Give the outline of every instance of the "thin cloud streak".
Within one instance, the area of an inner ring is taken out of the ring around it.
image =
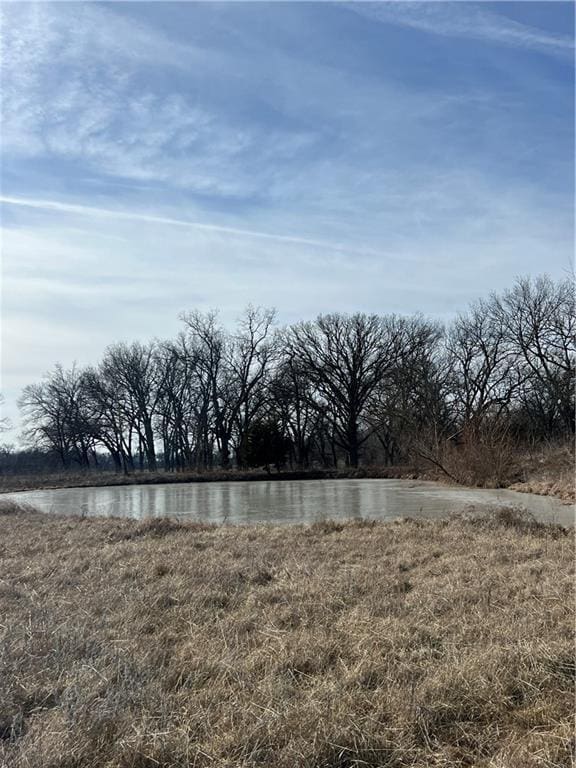
[[[342,5],[360,15],[378,22],[403,26],[438,35],[483,40],[504,45],[534,50],[556,56],[571,58],[574,51],[574,43],[571,38],[554,34],[530,27],[501,15],[487,11],[478,5],[467,2],[363,2],[359,0],[352,0]]]
[[[153,224],[164,224],[241,237],[254,238],[310,247],[316,247],[336,252],[360,256],[383,256],[383,251],[362,248],[358,249],[326,241],[293,236],[191,221],[169,217],[157,216],[135,212],[118,211],[110,209],[52,201],[23,198],[0,195],[0,203],[36,209],[94,217],[134,221],[140,221]]]

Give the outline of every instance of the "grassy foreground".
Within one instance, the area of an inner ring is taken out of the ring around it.
[[[187,766],[309,768],[464,766],[515,768],[570,766],[573,704],[573,537],[561,529],[528,523],[510,511],[483,520],[323,523],[308,527],[214,527],[176,522],[57,518],[19,512],[0,514],[0,766],[14,768],[142,768]]]

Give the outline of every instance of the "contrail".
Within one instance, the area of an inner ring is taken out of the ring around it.
[[[109,218],[186,227],[198,230],[266,240],[320,248],[353,255],[382,257],[382,251],[361,248],[357,249],[331,242],[300,237],[225,226],[167,217],[103,208],[44,200],[6,196],[0,195],[0,203],[25,207],[104,218]]]

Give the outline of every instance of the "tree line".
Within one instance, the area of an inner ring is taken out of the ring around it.
[[[130,472],[137,469],[177,471],[260,466],[303,468],[368,463],[399,464],[419,455],[435,460],[444,445],[493,440],[504,434],[519,442],[574,435],[575,329],[575,294],[572,280],[519,278],[511,288],[473,304],[445,326],[422,316],[334,313],[279,328],[272,309],[248,307],[233,330],[225,328],[215,312],[190,311],[181,314],[182,330],[174,340],[112,344],[98,364],[85,368],[56,366],[38,383],[27,385],[20,399],[26,443],[65,466],[91,467],[109,461],[117,471]]]

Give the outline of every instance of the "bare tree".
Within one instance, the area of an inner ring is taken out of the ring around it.
[[[557,425],[569,432],[574,433],[574,390],[576,363],[576,307],[574,281],[568,279],[555,283],[547,276],[541,276],[536,279],[524,278],[517,280],[512,289],[504,292],[502,296],[492,295],[488,307],[491,317],[499,323],[506,343],[515,356],[517,366],[524,369],[524,404],[532,408],[536,415],[544,419],[544,429],[550,432]]]
[[[398,320],[401,332],[396,361],[388,375],[380,380],[371,399],[368,410],[370,423],[375,427],[375,435],[381,446],[386,464],[393,464],[404,460],[420,446],[438,443],[450,428],[451,423],[448,401],[448,382],[446,361],[441,344],[444,336],[444,328],[419,316]]]
[[[301,469],[309,467],[314,446],[320,447],[326,418],[325,407],[317,397],[313,382],[299,363],[293,350],[288,347],[284,352],[275,372],[269,388],[270,394],[269,406],[273,417],[281,426],[282,432],[289,437],[292,457],[291,462],[295,462],[297,467]],[[283,337],[279,336],[277,342],[279,348],[284,348]]]
[[[271,332],[275,316],[275,310],[249,306],[239,320],[237,332],[234,336],[229,350],[228,363],[236,396],[234,407],[234,423],[236,430],[236,450],[238,465],[245,465],[245,458],[241,452],[252,423],[266,403],[269,397],[268,384],[272,365],[275,361],[276,349]]]
[[[315,321],[297,324],[289,329],[286,340],[292,354],[312,381],[322,403],[326,406],[332,418],[335,439],[346,453],[349,466],[358,467],[360,447],[369,435],[365,419],[367,406],[376,388],[396,365],[402,333],[401,324],[397,318],[360,314],[349,315],[339,314],[320,315]]]
[[[218,321],[216,311],[204,313],[197,311],[181,313],[180,318],[185,324],[186,331],[183,341],[185,348],[193,350],[207,387],[212,412],[214,436],[220,456],[221,466],[226,470],[230,465],[230,443],[232,435],[234,415],[231,403],[232,397],[230,377],[226,362],[229,339],[223,328]]]
[[[11,429],[11,424],[10,419],[6,416],[2,415],[0,418],[0,433]],[[0,392],[0,409],[2,409],[5,401],[4,397]]]
[[[158,348],[158,364],[164,372],[161,386],[156,423],[163,445],[165,469],[180,470],[187,468],[203,469],[211,465],[213,450],[213,432],[211,422],[211,402],[209,381],[201,362],[201,353],[191,345],[185,335],[181,334],[176,342],[167,342]]]
[[[156,471],[157,465],[153,424],[158,402],[162,372],[156,364],[155,343],[144,344],[135,342],[131,344],[120,343],[109,347],[106,352],[100,368],[102,375],[115,391],[119,406],[123,411],[129,430],[128,440],[131,445],[134,430],[138,441],[138,451],[141,470],[144,466],[144,457],[149,471]]]
[[[95,456],[95,427],[84,399],[82,374],[75,365],[67,371],[58,363],[52,372],[46,374],[43,382],[25,387],[19,403],[25,415],[25,436],[31,444],[56,452],[64,466],[68,466],[72,460],[84,467],[90,466],[90,455]]]
[[[64,466],[74,462],[86,467],[98,461],[99,450],[107,450],[116,469],[128,472],[136,466],[156,470],[160,449],[167,471],[210,468],[218,455],[221,467],[241,466],[271,450],[277,458],[288,452],[290,463],[305,468],[315,462],[334,466],[343,456],[349,465],[358,466],[361,450],[375,460],[393,463],[424,455],[441,465],[445,442],[507,447],[511,434],[515,440],[573,434],[576,354],[574,283],[541,278],[518,280],[510,290],[478,302],[456,317],[446,330],[423,317],[330,314],[274,331],[274,310],[248,307],[233,330],[224,328],[215,312],[182,314],[185,328],[175,341],[112,345],[99,364],[84,371],[56,366],[41,382],[24,388],[21,400],[27,439],[37,449],[59,456]]]
[[[469,311],[458,315],[449,331],[446,342],[452,373],[452,400],[460,427],[473,435],[489,421],[496,423],[509,411],[521,379],[514,356],[507,341],[502,320],[491,312],[485,302],[480,301],[471,307]]]
[[[123,389],[115,378],[109,378],[106,374],[107,368],[102,362],[99,366],[88,368],[83,374],[83,384],[87,406],[90,410],[92,422],[95,426],[98,441],[107,449],[111,456],[116,470],[125,474],[134,469],[134,463],[130,435],[134,418],[133,414],[128,413],[124,405]]]
[[[242,439],[263,401],[264,384],[272,358],[271,329],[275,314],[273,310],[249,307],[240,320],[236,334],[227,333],[219,323],[215,311],[204,314],[197,312],[184,313],[180,316],[186,326],[190,345],[196,350],[198,364],[203,370],[210,393],[211,411],[214,424],[214,433],[223,468],[229,468],[231,463],[231,452],[234,436],[237,453],[242,443]]]

